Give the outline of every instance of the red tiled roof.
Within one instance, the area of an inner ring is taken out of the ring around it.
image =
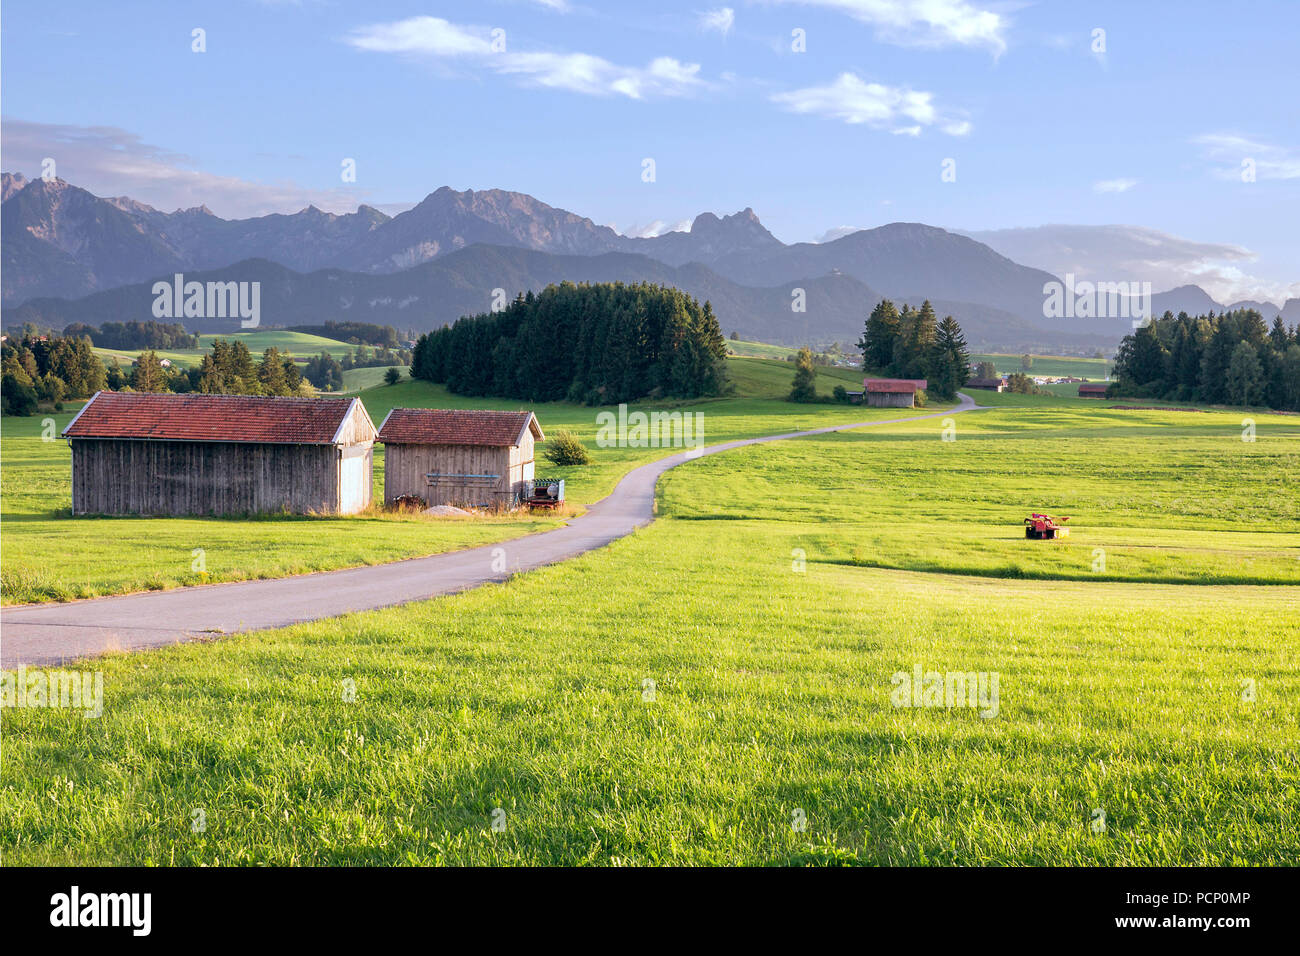
[[[331,444],[354,400],[349,398],[324,399],[201,394],[137,393],[101,391],[95,395],[62,433],[70,438],[106,438],[258,443]]]
[[[1103,383],[1095,383],[1091,384],[1085,383],[1079,385],[1078,390],[1080,393],[1087,392],[1104,393],[1108,390],[1108,385]]]
[[[866,391],[870,393],[905,393],[914,392],[925,387],[925,380],[890,379],[866,379],[865,384]]]
[[[531,429],[535,439],[542,440],[544,436],[533,413],[527,411],[451,410],[394,408],[385,419],[379,430],[378,440],[385,443],[404,444],[442,444],[500,446],[517,446],[526,425]]]

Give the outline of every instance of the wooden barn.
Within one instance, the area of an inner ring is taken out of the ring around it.
[[[982,378],[976,377],[968,380],[966,387],[976,389],[989,390],[1001,393],[1005,391],[1007,387],[1007,380],[1004,378]]]
[[[1108,387],[1108,383],[1086,383],[1078,385],[1078,397],[1083,398],[1105,399]]]
[[[911,408],[915,406],[916,392],[926,388],[928,380],[890,379],[864,379],[866,405],[877,407],[894,407]]]
[[[510,508],[531,493],[534,474],[534,444],[545,439],[535,415],[528,411],[451,410],[394,408],[381,424],[377,439],[385,445],[384,496],[386,504],[408,494],[423,498],[430,506],[444,504]]]
[[[344,398],[317,399],[223,395],[131,393],[100,391],[82,409],[63,432],[72,450],[72,509],[74,514],[218,515],[275,512],[345,514],[359,512],[371,504],[374,426],[360,400]]]

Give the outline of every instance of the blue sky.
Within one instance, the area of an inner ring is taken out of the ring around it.
[[[1221,297],[1300,295],[1300,2],[1082,2],[994,3],[981,0],[789,0],[634,3],[522,0],[468,2],[41,2],[6,3],[3,26],[4,169],[37,175],[42,157],[54,157],[60,177],[103,195],[126,194],[165,209],[204,203],[223,216],[295,211],[310,202],[340,212],[366,202],[394,211],[441,186],[516,189],[627,232],[671,227],[705,210],[726,214],[748,206],[784,241],[815,240],[834,228],[913,220],[976,233],[1063,224],[1135,226],[1119,243],[1110,232],[1042,233],[1043,267],[1155,280],[1157,290],[1187,276]],[[344,158],[356,159],[356,183],[340,181]],[[1037,248],[1036,233],[1016,232],[1017,248]],[[206,52],[192,52],[193,29],[205,30]],[[655,160],[655,182],[642,181],[644,159]],[[1253,161],[1255,181],[1243,183],[1241,162]],[[955,182],[943,180],[944,160],[954,160]],[[806,50],[793,50],[795,30],[803,31]],[[1137,265],[1129,248],[1153,248]]]

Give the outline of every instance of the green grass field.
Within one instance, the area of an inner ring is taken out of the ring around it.
[[[198,349],[158,351],[158,357],[186,367],[193,367],[199,364],[204,354],[210,352],[213,343],[217,338],[243,342],[254,356],[260,356],[265,349],[274,347],[293,358],[306,359],[317,356],[324,350],[340,360],[345,353],[353,353],[356,347],[333,339],[305,333],[275,330],[252,332],[238,332],[219,335],[201,335]],[[136,360],[143,350],[119,350],[96,348],[95,352],[108,364],[116,358],[124,369]]]
[[[998,408],[954,417],[955,441],[944,441],[942,419],[802,439],[706,457],[665,475],[655,524],[583,558],[453,597],[197,645],[103,659],[104,716],[93,720],[65,710],[6,710],[0,843],[10,864],[809,864],[1294,865],[1300,848],[1300,679],[1295,663],[1300,616],[1300,419],[1261,416],[1255,443],[1242,442],[1237,415],[1107,411],[1099,405],[998,395]],[[894,707],[894,675],[915,669],[999,675],[995,716],[961,706]],[[1059,542],[1026,542],[1018,522],[1032,508],[1072,514],[1075,534]]]
[[[371,368],[356,368],[343,371],[343,393],[349,394],[384,385],[384,377],[389,367],[375,367]],[[404,379],[409,378],[409,368],[402,366],[396,366]]]
[[[1091,381],[1100,381],[1106,379],[1114,364],[1113,359],[1104,359],[1069,356],[1049,356],[1033,355],[1032,367],[1025,373],[1032,376],[1085,378]],[[1002,376],[1022,371],[1022,355],[983,353],[971,355],[971,363],[992,362]]]
[[[371,513],[344,517],[175,518],[71,517],[70,453],[64,440],[44,441],[44,416],[5,419],[0,434],[0,519],[4,533],[4,560],[0,565],[0,596],[6,604],[76,599],[116,593],[304,573],[396,560],[488,543],[555,526],[560,519],[540,512],[479,520]],[[786,362],[731,360],[739,395],[682,406],[703,413],[706,443],[896,416],[881,410],[839,405],[794,405],[776,399],[787,394],[794,370]],[[538,454],[537,473],[564,477],[568,502],[580,508],[605,496],[629,469],[673,451],[648,448],[596,448],[598,409],[561,403],[533,405],[544,430],[568,429],[579,435],[593,452],[591,466],[554,468]],[[521,402],[472,399],[451,395],[442,387],[407,379],[395,386],[380,385],[358,393],[377,427],[394,406],[521,408]],[[383,446],[375,446],[375,500],[382,500]],[[55,424],[48,434],[57,436],[78,410],[72,406],[52,417]],[[192,572],[194,549],[203,549],[205,573]],[[819,387],[829,393],[828,377],[819,375]]]
[[[732,356],[783,360],[797,352],[797,348],[766,343],[740,340],[728,340],[726,344],[728,351]]]

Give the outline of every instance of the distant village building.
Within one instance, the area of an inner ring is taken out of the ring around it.
[[[1104,383],[1085,383],[1078,386],[1078,397],[1083,398],[1088,398],[1105,399],[1108,386]]]
[[[377,439],[385,445],[384,496],[386,504],[408,494],[423,498],[430,506],[443,504],[491,507],[512,507],[532,493],[535,442],[545,439],[535,415],[527,411],[451,410],[394,408],[382,422]]]
[[[967,383],[967,387],[998,392],[1004,392],[1007,386],[1007,380],[1003,378],[970,378]]]
[[[100,391],[94,395],[63,432],[72,450],[72,509],[74,514],[216,515],[276,512],[346,514],[363,510],[371,504],[374,426],[359,399],[322,399],[198,394],[162,394]]]
[[[864,379],[866,405],[877,407],[901,407],[910,408],[915,407],[916,392],[927,388],[927,380],[889,379]]]

